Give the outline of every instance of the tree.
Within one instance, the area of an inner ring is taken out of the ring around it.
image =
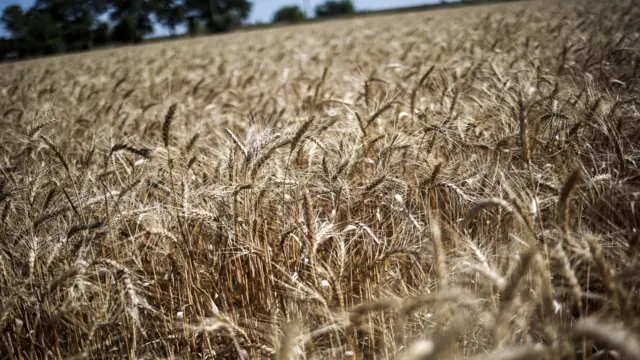
[[[186,16],[187,10],[184,4],[179,1],[175,0],[158,0],[155,5],[154,10],[157,19],[161,23],[169,28],[172,35],[175,35],[175,28],[180,24],[186,21]]]
[[[92,31],[96,23],[96,18],[101,14],[105,12],[107,8],[106,0],[85,0],[81,1],[73,0],[37,0],[33,9],[48,14],[51,18],[60,28],[65,43],[68,50],[86,49],[92,46]]]
[[[208,27],[211,32],[225,32],[241,24],[241,22],[247,18],[252,8],[252,2],[245,0],[186,0],[185,4],[189,15],[193,15],[205,21]]]
[[[186,17],[187,19],[187,27],[189,35],[194,36],[198,34],[202,31],[200,23],[197,17],[193,15],[191,15]]]
[[[0,38],[0,59],[4,59],[7,55],[14,53],[15,49],[14,50],[15,44],[15,40],[13,39]]]
[[[353,4],[351,0],[345,0],[335,1],[329,0],[324,3],[317,6],[315,12],[317,17],[331,17],[341,15],[354,13],[355,11]]]
[[[58,53],[64,51],[65,48],[61,29],[49,13],[36,9],[30,9],[25,16],[25,23],[22,37],[17,40],[17,47],[21,56],[30,55],[41,55]]]
[[[18,5],[7,6],[3,12],[1,19],[5,25],[5,28],[13,35],[12,51],[16,51],[21,57],[32,55],[40,55],[56,53],[64,50],[64,43],[62,37],[62,33],[58,25],[50,14],[46,11],[34,7],[25,13]]]
[[[284,22],[289,23],[293,23],[301,21],[305,19],[305,16],[301,9],[296,5],[292,6],[285,6],[276,11],[273,17],[273,23]]]
[[[110,4],[112,9],[111,19],[118,22],[112,32],[112,40],[120,42],[136,42],[140,41],[147,35],[153,33],[153,28],[150,16],[154,9],[154,3],[150,0],[110,0]]]
[[[4,24],[5,29],[12,34],[14,38],[22,36],[24,29],[26,21],[25,15],[22,8],[17,5],[10,5],[5,8],[2,14],[1,20]]]
[[[13,38],[12,45],[12,51],[16,51],[21,57],[29,55],[39,55],[53,53],[61,50],[61,43],[60,32],[50,15],[45,12],[35,9],[31,9],[25,13],[19,5],[11,5],[4,9],[1,19],[5,25],[5,29],[11,33]]]
[[[108,32],[109,32],[109,28],[107,23],[99,23],[95,28],[92,33],[92,39],[94,44],[96,44],[103,45],[107,43],[109,39]]]
[[[34,9],[46,12],[58,23],[64,26],[68,24],[72,24],[93,25],[96,18],[107,10],[107,0],[85,0],[81,1],[75,0],[37,0],[33,8]]]
[[[110,35],[110,41],[114,42],[125,43],[140,42],[142,39],[138,34],[136,27],[136,20],[131,16],[126,16],[121,18],[118,22],[113,28]]]

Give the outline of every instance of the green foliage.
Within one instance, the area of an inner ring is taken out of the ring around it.
[[[62,35],[62,32],[53,19],[51,15],[46,12],[31,9],[26,16],[27,20],[23,30],[22,36],[18,41],[17,47],[22,54],[30,56],[52,54],[64,51],[65,47]]]
[[[193,16],[188,16],[187,19],[187,27],[188,33],[189,35],[194,36],[201,33],[202,32],[202,28],[200,22],[197,17]]]
[[[320,18],[325,17],[331,17],[348,14],[351,14],[355,12],[355,9],[351,0],[343,0],[337,1],[329,0],[324,3],[317,6],[315,10],[316,16]]]
[[[186,20],[187,9],[185,5],[181,2],[176,0],[157,0],[154,7],[156,17],[158,21],[169,28],[171,33],[175,35],[175,28]]]
[[[195,14],[196,16],[205,21],[210,32],[216,33],[228,31],[241,25],[242,21],[248,17],[252,8],[252,2],[245,0],[186,0],[185,3],[187,8]]]
[[[154,9],[156,4],[151,0],[110,0],[112,8],[111,19],[119,21],[112,33],[112,40],[118,42],[139,42],[146,36],[153,32],[153,28],[150,16]]]
[[[124,16],[117,24],[113,29],[111,35],[111,41],[116,42],[129,43],[136,42],[141,42],[143,35],[139,30],[138,25],[138,20],[133,16]]]
[[[92,47],[92,29],[95,23],[95,18],[108,9],[106,0],[85,0],[81,1],[73,0],[37,0],[34,8],[49,14],[53,20],[61,30],[63,39],[67,50],[83,50]]]
[[[26,20],[23,10],[20,6],[16,5],[10,5],[5,8],[2,15],[1,20],[4,24],[5,29],[9,32],[16,37],[21,35],[25,25]]]
[[[76,50],[88,49],[97,44],[104,44],[111,40],[117,42],[138,42],[153,32],[152,16],[159,22],[169,28],[173,35],[180,24],[188,23],[189,34],[194,35],[201,32],[201,24],[205,24],[209,32],[224,32],[240,26],[249,15],[252,8],[252,2],[247,0],[61,0],[36,0],[32,8],[24,10],[18,5],[7,6],[3,11],[1,19],[5,28],[12,36],[13,40],[2,44],[3,50],[0,56],[16,49],[20,56],[26,56]],[[97,18],[109,10],[111,20],[117,23],[109,35],[107,24],[98,24]]]
[[[37,0],[33,8],[48,13],[56,23],[60,24],[64,28],[71,26],[82,26],[88,29],[94,24],[95,18],[107,10],[107,4],[106,0],[84,0],[80,1],[76,0]]]
[[[153,10],[156,4],[153,0],[109,0],[110,5],[112,12],[110,16],[112,20],[117,20],[122,19],[129,16],[134,17],[138,15],[144,15],[149,16]]]
[[[97,25],[95,30],[92,35],[92,42],[96,45],[103,45],[107,43],[109,39],[109,28],[107,24],[106,23],[102,23],[98,25]]]
[[[4,58],[9,54],[12,52],[12,44],[11,40],[3,38],[0,38],[0,59]]]
[[[274,14],[272,23],[284,22],[289,23],[293,23],[301,21],[305,19],[305,15],[297,5],[295,6],[285,6],[281,8]]]

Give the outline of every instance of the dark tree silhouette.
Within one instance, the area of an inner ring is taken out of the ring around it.
[[[345,0],[337,1],[329,0],[324,3],[317,6],[315,12],[317,17],[332,17],[340,15],[349,14],[356,12],[351,0]]]
[[[301,21],[305,19],[305,16],[301,9],[297,6],[285,6],[277,10],[275,14],[274,14],[272,22],[276,23],[280,22],[293,23]]]
[[[26,24],[26,19],[25,14],[22,8],[18,5],[10,5],[5,8],[2,15],[1,20],[4,24],[4,28],[9,32],[15,37],[21,36],[23,31]]]
[[[153,33],[153,28],[150,16],[151,16],[155,3],[151,0],[109,0],[112,8],[111,19],[119,22],[113,29],[111,37],[113,41],[122,42],[136,42],[140,41],[147,35]]]
[[[192,13],[207,24],[208,29],[212,32],[224,32],[238,26],[248,17],[253,5],[251,1],[245,0],[186,0],[185,3],[188,13]]]
[[[175,35],[175,30],[177,26],[185,22],[186,20],[187,9],[183,2],[176,0],[157,0],[154,7],[154,11],[159,22],[166,26],[170,31],[172,35]]]

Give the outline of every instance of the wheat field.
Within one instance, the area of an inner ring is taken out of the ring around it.
[[[640,5],[637,0],[556,2],[547,0],[339,20],[126,47],[0,65],[1,162],[0,205],[0,357],[8,359],[205,359],[640,359],[639,235],[640,159]]]

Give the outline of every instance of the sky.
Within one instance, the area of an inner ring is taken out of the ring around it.
[[[287,5],[298,5],[304,10],[306,5],[308,17],[313,15],[313,10],[317,4],[324,2],[324,0],[253,0],[253,7],[248,21],[249,23],[262,22],[270,22],[275,11],[281,7]],[[437,2],[438,0],[354,0],[353,3],[357,10],[375,10],[389,8],[411,6]],[[18,4],[25,10],[32,6],[35,0],[0,0],[0,12],[9,5]],[[153,36],[164,36],[169,34],[168,29],[158,24],[154,24],[154,32]],[[9,35],[5,29],[3,24],[0,24],[0,37],[6,37]],[[178,33],[185,32],[184,26],[177,29]]]

